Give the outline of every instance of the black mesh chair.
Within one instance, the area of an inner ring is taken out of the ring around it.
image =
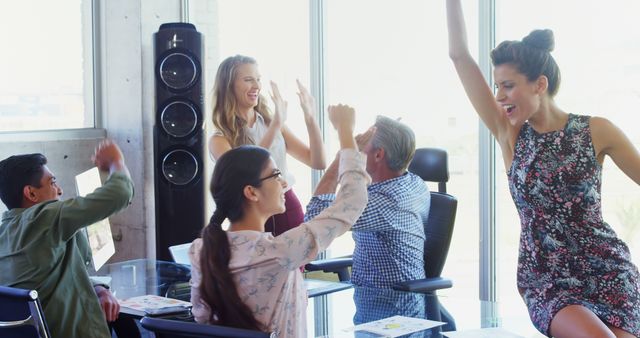
[[[431,202],[428,220],[424,225],[426,238],[424,247],[425,279],[406,281],[396,284],[393,289],[428,294],[433,294],[437,290],[453,287],[452,280],[440,276],[446,261],[453,232],[457,208],[457,199],[446,192],[446,184],[449,180],[448,157],[445,150],[433,148],[418,148],[407,170],[419,176],[426,182],[438,182],[438,192],[431,191]],[[310,271],[320,271],[336,273],[341,281],[346,281],[350,279],[350,268],[352,264],[352,257],[343,257],[341,258],[313,261],[306,265],[306,269]],[[444,308],[432,302],[427,311],[428,318],[435,320],[441,320],[448,323],[442,330],[455,330],[455,323],[453,318]]]
[[[150,317],[143,317],[140,322],[142,327],[154,333],[156,338],[241,338],[266,338],[275,337],[275,334],[235,328],[227,327],[216,325],[200,324],[193,322]]]
[[[0,286],[0,337],[7,338],[47,338],[51,337],[38,296],[37,291],[4,286]]]

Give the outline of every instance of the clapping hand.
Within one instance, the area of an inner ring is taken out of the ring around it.
[[[300,105],[302,109],[304,114],[305,120],[309,119],[314,118],[315,106],[315,99],[309,92],[306,87],[304,87],[298,79],[296,81],[299,91],[297,94],[300,101]]]
[[[279,90],[277,84],[271,80],[271,97],[274,103],[275,107],[274,117],[272,122],[277,124],[278,126],[282,127],[286,119],[287,107],[288,103],[282,97]]]

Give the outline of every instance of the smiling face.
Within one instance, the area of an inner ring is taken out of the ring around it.
[[[280,171],[276,166],[274,161],[271,158],[266,167],[261,172],[260,178],[261,186],[256,188],[256,194],[259,206],[260,209],[269,216],[282,213],[285,211],[285,190],[287,184]]]
[[[24,190],[25,196],[29,201],[35,204],[47,201],[55,200],[59,200],[63,192],[62,188],[59,187],[56,181],[56,178],[46,165],[43,168],[43,175],[39,182],[40,187],[30,186],[32,185],[25,186]]]
[[[541,93],[540,80],[536,81],[528,81],[527,77],[521,73],[513,66],[509,64],[502,64],[495,67],[494,72],[494,77],[497,90],[496,93],[496,100],[503,109],[505,115],[513,126],[521,125],[537,112],[540,107],[541,97]]]
[[[256,64],[248,63],[243,63],[245,64],[238,65],[236,69],[236,75],[233,81],[233,91],[239,110],[247,110],[252,109],[258,105],[258,101],[261,88],[260,75]]]

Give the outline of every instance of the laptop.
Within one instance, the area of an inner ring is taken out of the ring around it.
[[[87,237],[90,245],[94,270],[99,270],[115,252],[115,246],[113,240],[110,224],[108,217],[85,228]],[[91,193],[98,188],[102,186],[99,170],[95,167],[75,176],[77,195],[83,197]]]
[[[191,264],[188,253],[191,243],[184,243],[186,244],[175,245],[168,248],[173,259],[176,263],[188,266],[191,266]]]

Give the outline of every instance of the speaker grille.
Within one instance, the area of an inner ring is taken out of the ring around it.
[[[197,159],[193,154],[186,150],[178,149],[170,152],[163,158],[162,165],[162,171],[163,175],[170,183],[181,186],[189,184],[194,179],[198,173],[199,168]]]
[[[197,78],[198,72],[196,63],[191,56],[180,52],[169,53],[166,57],[165,56],[162,60],[159,68],[160,78],[163,83],[170,88],[176,90],[185,90],[191,87],[195,82]]]
[[[168,134],[174,137],[186,137],[194,131],[198,125],[198,115],[195,108],[190,102],[182,101],[175,101],[168,104],[161,112],[160,120],[163,130]]]

